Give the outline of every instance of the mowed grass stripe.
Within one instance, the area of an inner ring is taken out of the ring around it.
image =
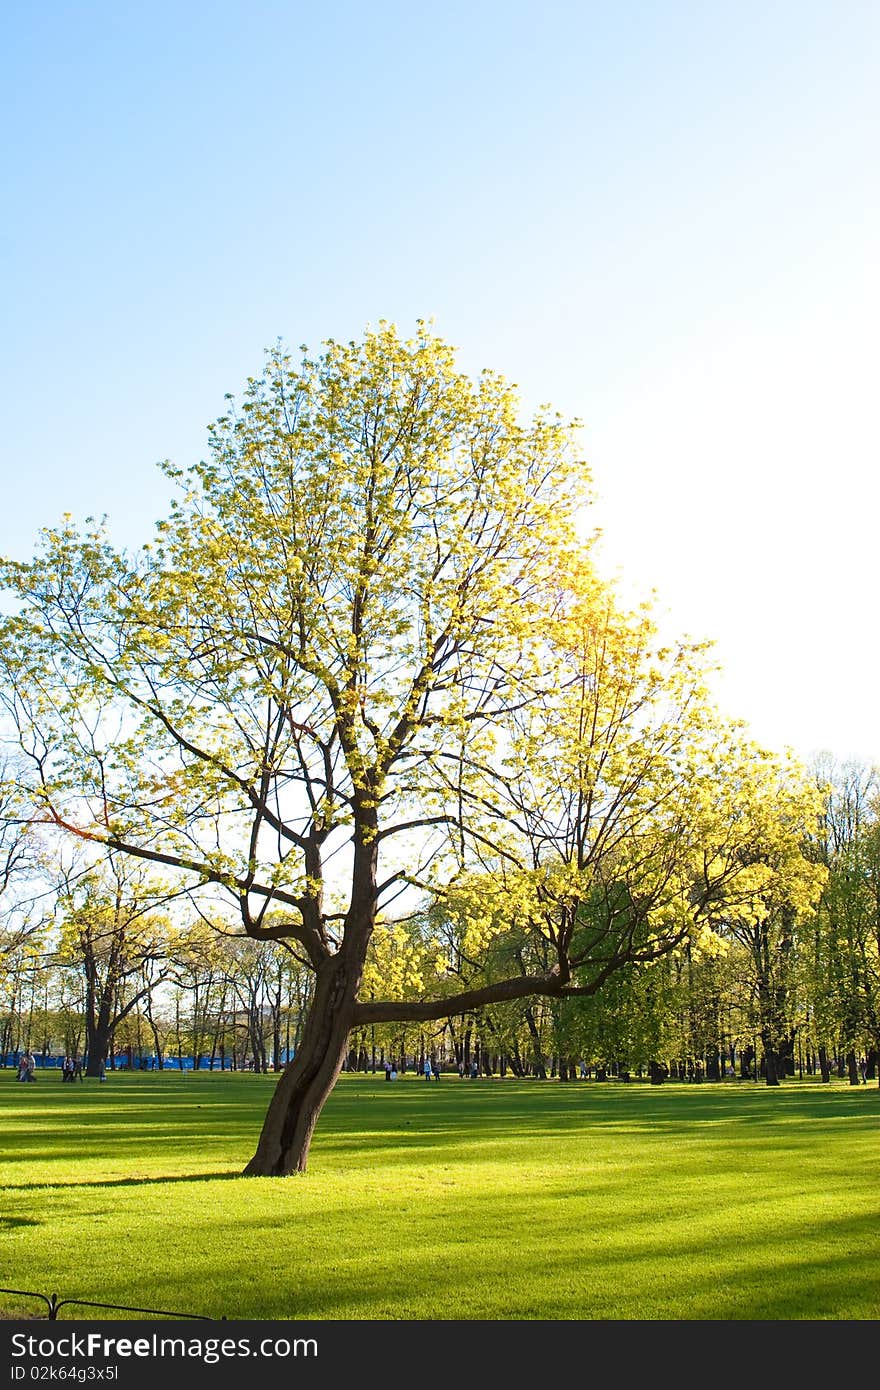
[[[105,1084],[64,1085],[49,1072],[27,1087],[0,1073],[0,1284],[67,1296],[247,1319],[875,1319],[880,1313],[880,1195],[876,1181],[880,1109],[878,1088],[793,1082],[779,1089],[750,1085],[667,1086],[444,1079],[438,1086],[408,1076],[388,1085],[382,1076],[343,1076],[320,1119],[307,1175],[284,1180],[238,1178],[253,1147],[274,1078],[249,1075],[111,1074]],[[25,1304],[0,1295],[5,1312],[26,1312]],[[71,1306],[63,1317],[89,1316]]]

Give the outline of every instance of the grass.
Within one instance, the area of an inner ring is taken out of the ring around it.
[[[237,1179],[255,1141],[274,1078],[249,1075],[110,1074],[106,1084],[62,1085],[59,1075],[39,1074],[35,1085],[16,1085],[11,1072],[0,1073],[0,1285],[82,1299],[235,1319],[725,1320],[876,1319],[880,1314],[880,1189],[877,1178],[880,1090],[794,1081],[777,1090],[747,1083],[703,1086],[444,1079],[438,1086],[407,1078],[342,1076],[318,1125],[307,1175],[289,1179]],[[2,1314],[21,1317],[39,1305],[0,1294]],[[115,1315],[67,1306],[63,1319]]]

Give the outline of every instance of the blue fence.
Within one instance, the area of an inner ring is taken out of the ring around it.
[[[112,1064],[108,1058],[108,1068],[112,1067],[118,1070],[158,1070],[158,1059],[155,1055],[135,1056],[130,1061],[127,1053],[116,1054]],[[184,1056],[180,1059],[175,1055],[164,1056],[163,1065],[165,1070],[180,1070],[191,1071],[195,1069],[195,1059],[191,1056]],[[63,1055],[46,1055],[34,1053],[36,1070],[61,1069],[64,1059]],[[222,1063],[220,1057],[215,1057],[212,1069],[210,1057],[203,1056],[200,1061],[198,1070],[209,1071],[232,1070],[231,1059],[227,1056]],[[17,1068],[21,1056],[21,1052],[8,1052],[0,1060],[0,1066],[8,1068]],[[281,1057],[282,1064],[293,1058],[293,1052],[284,1050]],[[87,1054],[83,1061],[83,1065],[87,1065]]]

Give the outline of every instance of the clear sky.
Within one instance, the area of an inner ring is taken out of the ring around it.
[[[140,545],[166,507],[169,487],[154,465],[165,456],[184,466],[205,454],[206,427],[279,337],[292,347],[354,337],[383,317],[408,332],[422,316],[459,349],[463,369],[495,368],[519,385],[527,408],[545,400],[585,422],[584,447],[594,471],[605,564],[638,593],[655,588],[674,628],[717,640],[721,702],[769,745],[880,762],[878,335],[880,331],[880,7],[875,0],[624,3],[540,0],[445,0],[445,4],[190,0],[186,3],[48,3],[4,8],[2,56],[2,393],[0,552],[30,555],[40,526],[105,512],[119,544]]]

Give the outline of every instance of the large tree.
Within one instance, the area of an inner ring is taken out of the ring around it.
[[[131,558],[114,551],[101,527],[51,531],[33,563],[6,563],[2,576],[18,602],[2,641],[7,704],[40,786],[41,819],[70,834],[178,872],[202,895],[234,899],[244,933],[258,941],[286,941],[315,974],[314,988],[297,1055],[279,1078],[248,1175],[280,1175],[304,1169],[316,1120],[341,1068],[351,1029],[391,1021],[430,1021],[510,999],[593,993],[613,971],[676,946],[737,869],[700,873],[699,826],[709,804],[710,720],[695,650],[663,650],[645,617],[622,615],[592,573],[582,527],[590,483],[571,428],[546,409],[522,424],[516,394],[494,373],[471,380],[457,370],[452,350],[422,327],[410,342],[383,324],[359,343],[327,343],[316,359],[269,352],[264,371],[212,429],[210,456],[185,473],[165,466],[182,490],[152,545]],[[473,951],[515,921],[534,943],[512,973],[462,984],[452,972],[443,998],[363,998],[363,972],[376,922],[454,884]]]

